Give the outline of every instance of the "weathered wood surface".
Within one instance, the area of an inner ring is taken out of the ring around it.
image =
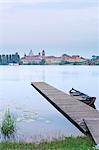
[[[48,84],[44,82],[32,82],[31,85],[43,96],[61,113],[73,123],[76,127],[80,129],[80,131],[81,131],[86,134],[87,134],[89,130],[96,144],[99,144],[99,121],[97,121],[97,125],[95,120],[99,120],[99,112],[91,107],[75,99],[71,96],[63,92]],[[89,123],[88,119],[92,121]]]
[[[93,139],[96,144],[99,144],[99,119],[95,119],[95,117],[93,121],[92,118],[89,120],[85,120],[84,118],[84,121]]]

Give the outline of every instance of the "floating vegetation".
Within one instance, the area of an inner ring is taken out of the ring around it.
[[[10,139],[10,137],[14,136],[15,131],[16,129],[16,125],[15,120],[11,113],[10,112],[9,108],[5,113],[4,116],[1,126],[1,132],[5,139],[8,139],[6,138]]]
[[[21,113],[18,113],[17,117],[16,117],[16,122],[23,122],[24,121],[24,122],[33,122],[36,121],[38,117],[38,113],[33,111],[25,110],[24,111],[21,111]],[[21,114],[21,115],[20,114]]]

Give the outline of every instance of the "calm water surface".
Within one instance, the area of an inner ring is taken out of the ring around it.
[[[16,136],[17,134],[17,139],[21,141],[31,142],[37,139],[38,140],[49,138],[57,138],[60,136],[69,136],[74,135],[72,136],[82,135],[80,131],[75,127],[44,99],[31,85],[31,82],[38,81],[42,81],[46,82],[67,93],[73,87],[91,96],[95,96],[97,97],[96,104],[97,109],[99,110],[99,67],[97,66],[0,66],[0,124],[2,121],[2,117],[7,109],[8,108],[10,108],[10,110],[13,114],[16,119],[17,127]]]

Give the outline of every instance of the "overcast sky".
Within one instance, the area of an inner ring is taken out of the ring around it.
[[[56,55],[61,55],[62,53],[73,54],[80,54],[80,55],[89,57],[94,54],[99,56],[99,14],[98,16],[99,10],[99,0],[0,0],[0,53],[13,53],[17,51],[22,55],[25,53],[28,53],[31,48],[35,53],[37,53],[43,49],[45,49],[47,54]]]

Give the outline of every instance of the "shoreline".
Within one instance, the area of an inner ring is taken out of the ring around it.
[[[0,150],[13,150],[11,149],[18,150],[26,150],[24,149],[29,150],[52,150],[50,149],[57,150],[95,150],[95,146],[91,138],[89,137],[90,138],[86,137],[66,137],[62,140],[55,140],[50,142],[44,141],[40,143],[37,144],[33,143],[24,143],[18,142],[20,143],[12,142],[13,143],[9,142],[1,142],[0,145]]]
[[[8,64],[4,64],[6,65],[0,64],[0,66],[55,66],[53,65],[60,66],[99,66],[99,64],[91,65],[93,64],[10,64],[12,65]]]

